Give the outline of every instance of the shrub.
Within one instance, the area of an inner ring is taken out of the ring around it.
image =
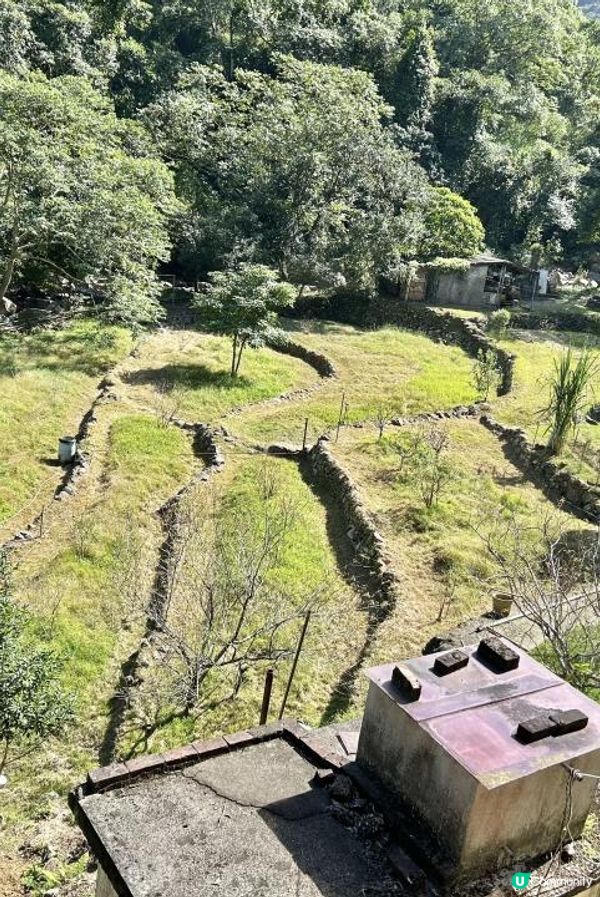
[[[493,336],[498,339],[505,336],[510,324],[511,317],[510,313],[507,309],[501,308],[503,309],[498,309],[491,313],[487,322],[487,331]]]
[[[472,373],[473,384],[480,398],[486,402],[491,391],[497,390],[499,384],[501,380],[501,371],[499,367],[496,353],[491,349],[485,350],[481,349],[478,353],[477,358],[473,365]]]

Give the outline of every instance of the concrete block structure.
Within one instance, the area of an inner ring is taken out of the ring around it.
[[[596,785],[595,779],[574,780],[568,767],[590,774],[600,775],[600,706],[561,680],[522,651],[493,638],[491,654],[477,646],[461,649],[468,661],[449,658],[442,653],[416,658],[400,665],[388,664],[369,670],[370,685],[357,753],[357,762],[385,786],[440,847],[444,859],[441,874],[454,881],[472,880],[517,860],[535,857],[556,848],[562,839],[578,838],[590,811]],[[494,647],[505,657],[495,664]]]

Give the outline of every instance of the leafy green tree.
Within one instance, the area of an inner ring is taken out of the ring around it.
[[[238,375],[244,349],[248,346],[256,348],[262,346],[267,339],[276,337],[280,332],[277,328],[278,313],[293,304],[296,292],[290,284],[280,281],[276,271],[262,265],[241,264],[234,269],[210,273],[211,285],[209,291],[196,297],[195,304],[200,312],[202,326],[211,332],[232,337],[232,354],[231,377]]]
[[[7,562],[5,556],[0,556],[0,776],[8,764],[35,750],[43,739],[60,734],[73,717],[73,707],[71,698],[64,690],[60,681],[62,665],[56,654],[45,648],[37,647],[32,640],[26,615],[13,602],[10,596]]]
[[[420,256],[427,260],[435,258],[468,258],[475,255],[482,250],[485,238],[485,231],[474,206],[467,200],[445,187],[437,187],[430,190],[430,199],[424,217],[425,234],[420,247]]]
[[[127,321],[153,320],[159,312],[156,265],[169,257],[168,222],[177,209],[171,175],[163,163],[156,159],[142,126],[117,119],[110,106],[85,80],[69,77],[48,80],[40,75],[19,79],[0,72],[0,301],[13,285],[36,284],[58,291],[68,283],[99,299],[106,311]]]
[[[252,260],[275,267],[284,278],[298,284],[373,286],[378,275],[395,266],[401,258],[414,254],[421,229],[421,209],[425,202],[426,179],[407,152],[399,150],[382,122],[390,113],[369,76],[363,72],[301,62],[289,57],[278,59],[277,79],[237,69],[233,83],[210,68],[191,68],[177,89],[148,111],[148,120],[155,126],[167,155],[177,160],[179,189],[192,209],[186,224],[188,258],[197,273],[238,260]]]

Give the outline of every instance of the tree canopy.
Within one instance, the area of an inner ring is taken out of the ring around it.
[[[598,121],[600,105],[600,25],[569,0],[385,0],[217,0],[194,4],[181,0],[6,0],[0,11],[0,67],[3,71],[3,96],[41,134],[61,102],[82,119],[78,132],[65,126],[53,132],[54,140],[71,147],[55,165],[76,169],[76,141],[85,140],[88,180],[96,173],[106,198],[135,181],[125,218],[150,221],[146,231],[130,233],[146,272],[169,257],[165,224],[173,205],[166,163],[174,175],[178,197],[190,207],[173,232],[173,269],[195,277],[243,261],[269,265],[297,284],[364,286],[399,265],[441,254],[468,255],[480,240],[479,218],[489,249],[526,258],[533,246],[576,260],[598,244]],[[117,210],[103,201],[93,202],[91,185],[77,204],[91,209],[76,225],[84,243],[92,217],[120,236]],[[132,275],[130,247],[108,266],[126,278],[107,301],[130,294],[135,281],[154,298],[152,274]],[[106,279],[106,264],[96,258],[91,273]],[[29,271],[20,261],[15,273],[25,281]],[[444,211],[457,226],[454,233],[444,223]],[[90,233],[96,256],[103,243]],[[1,248],[6,259],[7,230]]]
[[[20,79],[0,71],[0,300],[11,286],[21,283],[55,287],[73,284],[99,297],[111,313],[130,320],[149,320],[157,315],[158,283],[155,274],[156,265],[170,256],[167,224],[176,207],[171,174],[154,153],[140,125],[117,118],[108,101],[84,79],[66,75],[50,80],[39,73]]]
[[[278,313],[293,303],[296,293],[290,284],[279,280],[277,272],[265,266],[246,263],[225,271],[211,272],[208,293],[197,295],[195,302],[204,328],[209,331],[232,337],[232,353],[231,376],[236,377],[239,372],[243,353],[246,346],[257,348],[264,345],[265,341],[280,335],[277,327]]]
[[[157,128],[157,137],[168,158],[177,160],[179,190],[190,206],[182,249],[182,259],[195,270],[242,258],[275,266],[284,278],[300,283],[364,286],[404,256],[414,254],[422,227],[422,210],[427,202],[427,180],[408,152],[398,148],[384,122],[392,113],[382,100],[371,77],[364,72],[277,57],[277,78],[238,69],[232,82],[219,72],[207,67],[194,67],[187,72],[180,86],[147,111],[147,120]]]

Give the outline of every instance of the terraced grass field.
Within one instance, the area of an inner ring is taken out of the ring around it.
[[[454,420],[438,425],[449,437],[448,459],[452,469],[452,478],[434,507],[427,511],[421,497],[418,478],[410,469],[410,461],[402,463],[397,447],[407,445],[416,427],[389,428],[380,441],[374,429],[344,431],[333,451],[355,482],[386,543],[396,571],[402,580],[402,597],[393,616],[382,628],[372,656],[373,663],[383,663],[391,657],[405,657],[419,652],[428,638],[465,620],[491,610],[491,593],[502,586],[497,568],[486,550],[485,540],[510,522],[526,533],[550,519],[555,526],[579,532],[590,528],[558,510],[506,459],[496,438],[475,420]]]
[[[351,326],[321,322],[300,322],[290,326],[290,334],[294,340],[312,350],[326,355],[334,364],[338,377],[323,383],[320,390],[300,401],[264,408],[250,409],[230,422],[231,431],[242,438],[262,442],[289,441],[295,443],[301,442],[305,418],[309,424],[309,438],[313,440],[336,425],[339,418],[343,400],[347,404],[342,418],[349,424],[375,419],[381,409],[391,414],[402,415],[452,406],[473,401],[476,395],[471,382],[471,362],[459,348],[434,343],[425,336],[390,327],[372,331],[360,330]]]
[[[323,379],[305,362],[269,349],[247,350],[239,379],[229,377],[229,340],[190,331],[157,330],[143,338],[129,355],[132,343],[125,331],[80,321],[64,331],[39,332],[2,345],[0,384],[6,391],[0,411],[0,523],[3,540],[45,508],[43,535],[12,552],[15,598],[34,613],[35,637],[55,647],[65,657],[65,681],[78,695],[78,724],[66,737],[10,769],[11,787],[0,794],[0,868],[25,869],[28,882],[48,869],[61,883],[77,882],[77,897],[90,893],[81,865],[66,861],[71,830],[64,820],[56,822],[60,844],[50,865],[42,869],[16,858],[19,844],[46,837],[46,819],[60,819],[66,792],[98,759],[175,745],[196,736],[240,728],[257,722],[266,666],[276,664],[273,712],[278,711],[306,607],[314,612],[286,712],[315,725],[358,713],[364,693],[363,668],[418,653],[432,634],[488,609],[496,572],[480,538],[492,522],[515,518],[531,529],[551,514],[563,529],[581,532],[585,525],[558,512],[504,456],[498,440],[474,419],[444,423],[450,438],[449,459],[455,474],[435,509],[425,510],[411,469],[400,472],[397,445],[410,438],[411,428],[388,427],[380,441],[374,423],[378,416],[405,416],[473,402],[472,361],[460,350],[390,326],[373,332],[326,322],[287,322],[291,338],[332,361],[337,376]],[[266,598],[257,610],[259,624],[275,611],[288,615],[279,632],[286,648],[277,659],[248,665],[234,700],[222,700],[231,684],[223,671],[210,676],[215,698],[194,712],[181,713],[171,691],[178,676],[167,646],[147,633],[147,607],[164,566],[161,553],[168,538],[176,574],[171,580],[164,625],[185,639],[197,638],[199,579],[219,541],[246,532],[252,546],[261,546],[271,513],[289,515],[289,525],[264,585]],[[309,443],[335,428],[344,401],[343,427],[330,449],[355,481],[359,495],[380,531],[400,582],[398,603],[381,619],[373,615],[374,597],[364,579],[339,501],[323,488],[314,487],[302,462],[263,453],[272,443],[300,443],[307,417]],[[561,347],[557,342],[517,340],[502,344],[518,355],[514,394],[492,402],[492,414],[501,421],[523,425],[536,436],[535,411],[543,397],[543,381]],[[96,407],[97,419],[83,448],[91,460],[73,495],[58,503],[51,499],[62,472],[49,465],[59,435],[74,431],[97,394],[98,378],[110,369],[112,394]],[[178,418],[212,425],[226,461],[221,473],[191,486],[177,514],[175,531],[166,530],[157,510],[205,467],[188,433],[172,424]],[[591,475],[574,444],[566,459]],[[589,430],[590,445],[600,443],[600,432],[585,424],[577,439]],[[126,687],[130,691],[122,714],[115,711]]]
[[[29,503],[34,507],[36,496],[51,494],[59,479],[58,472],[49,465],[56,457],[58,437],[76,433],[81,417],[93,399],[99,378],[126,355],[131,347],[131,337],[123,328],[105,326],[86,320],[72,324],[61,331],[37,331],[27,336],[0,335],[0,542],[4,533],[10,534],[9,520]]]
[[[518,337],[504,340],[500,345],[516,355],[515,375],[512,392],[496,403],[495,416],[504,423],[523,427],[532,441],[545,442],[548,436],[548,424],[541,412],[548,402],[549,385],[555,363],[570,346],[576,354],[583,344],[593,348],[598,340],[585,334],[555,333],[546,334],[534,333],[527,340]],[[575,432],[569,441],[562,458],[571,470],[592,482],[598,482],[600,474],[600,426],[589,424],[582,417]],[[588,390],[587,401],[590,405],[600,400],[600,366],[597,366],[595,375]]]

